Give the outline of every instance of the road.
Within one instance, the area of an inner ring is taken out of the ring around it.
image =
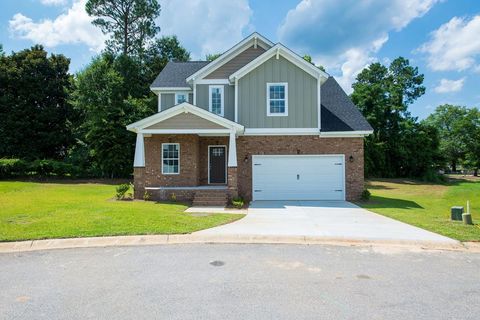
[[[442,251],[415,251],[384,247],[356,247],[288,245],[199,245],[177,245],[72,249],[0,254],[0,319],[403,319],[478,319],[480,312],[480,254]]]

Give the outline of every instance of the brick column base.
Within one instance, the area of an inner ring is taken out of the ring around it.
[[[134,167],[134,198],[137,199],[142,199],[144,198],[145,186],[145,168],[143,167]]]
[[[228,177],[227,186],[230,200],[233,198],[238,196],[238,184],[237,167],[228,167]]]

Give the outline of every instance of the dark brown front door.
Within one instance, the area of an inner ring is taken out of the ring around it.
[[[209,146],[209,183],[226,183],[226,146]]]

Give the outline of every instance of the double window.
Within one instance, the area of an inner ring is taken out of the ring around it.
[[[179,93],[175,93],[175,103],[176,105],[184,102],[188,102],[188,93],[186,92],[177,92]]]
[[[223,117],[224,115],[224,87],[221,85],[213,85],[209,86],[209,111],[215,114]]]
[[[288,116],[288,83],[267,83],[266,98],[267,96],[267,116]]]
[[[180,168],[180,143],[162,143],[162,174],[179,174]]]

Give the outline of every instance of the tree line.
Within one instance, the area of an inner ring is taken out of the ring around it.
[[[87,66],[75,74],[69,74],[70,60],[62,54],[48,54],[40,44],[18,52],[6,54],[0,44],[0,158],[17,158],[23,161],[34,161],[46,171],[44,163],[37,160],[48,159],[64,162],[92,176],[105,177],[130,177],[132,170],[135,136],[125,129],[126,125],[157,112],[157,97],[149,91],[149,86],[168,61],[190,61],[190,54],[175,36],[157,37],[159,29],[154,23],[161,10],[157,0],[88,0],[85,11],[94,18],[93,24],[99,27],[108,37],[104,51],[93,59]],[[372,63],[357,76],[351,97],[374,129],[374,133],[365,138],[365,170],[367,176],[384,177],[409,177],[432,178],[439,169],[448,167],[455,171],[459,165],[477,171],[480,165],[480,113],[478,109],[449,105],[440,106],[427,119],[420,121],[407,110],[413,102],[425,93],[424,76],[404,58],[399,57],[386,66],[380,63]],[[207,55],[206,60],[214,60],[219,54]],[[306,54],[306,60],[311,62],[311,57]]]

